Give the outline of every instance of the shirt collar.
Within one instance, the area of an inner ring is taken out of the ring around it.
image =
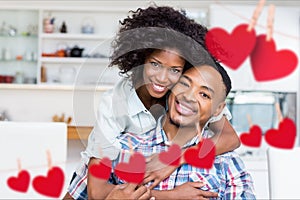
[[[154,137],[156,142],[153,142],[152,145],[154,146],[158,144],[163,143],[167,145],[170,145],[171,143],[168,139],[166,134],[163,128],[162,124],[165,114],[158,119],[156,129],[155,127]],[[184,148],[195,145],[199,143],[199,137],[196,135],[183,146],[183,148]],[[208,124],[210,120],[209,119],[202,130],[201,135],[201,136],[205,138],[207,137],[207,134]]]
[[[138,96],[134,87],[130,86],[129,87],[128,92],[129,92],[128,97],[127,104],[128,102],[128,114],[131,116],[137,115],[138,113],[147,111],[148,112],[144,105],[143,104]]]

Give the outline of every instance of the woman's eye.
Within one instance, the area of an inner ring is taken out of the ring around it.
[[[159,63],[155,62],[150,62],[150,64],[154,67],[159,67]]]
[[[170,71],[175,74],[181,73],[181,70],[175,68],[171,68]]]

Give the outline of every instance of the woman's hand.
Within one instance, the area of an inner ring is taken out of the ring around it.
[[[150,189],[142,185],[140,186],[136,189],[137,185],[138,184],[129,183],[125,183],[127,184],[118,185],[110,192],[106,198],[107,200],[111,200],[130,199],[148,199],[151,197],[151,193]]]
[[[151,181],[154,181],[152,185],[148,188],[152,189],[157,185],[163,180],[168,177],[176,170],[178,166],[169,166],[162,163],[159,159],[159,158],[158,154],[155,154],[148,158],[147,157],[146,172],[145,177],[143,183],[144,184],[145,184]]]
[[[174,188],[172,192],[173,193],[172,196],[176,199],[203,199],[214,198],[218,197],[218,193],[214,192],[206,191],[199,189],[206,184],[203,183],[201,182],[187,182],[183,184]]]

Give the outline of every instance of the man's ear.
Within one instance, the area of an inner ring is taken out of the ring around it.
[[[214,114],[212,115],[215,117],[219,115],[220,115],[220,114],[223,110],[226,105],[226,102],[224,101],[220,103],[217,108]]]

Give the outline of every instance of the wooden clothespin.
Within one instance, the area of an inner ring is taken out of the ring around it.
[[[253,125],[252,120],[250,114],[247,114],[247,118],[249,127],[250,129]]]
[[[275,107],[277,114],[277,116],[279,123],[282,122],[283,118],[283,116],[278,102],[275,103]]]
[[[270,41],[272,38],[273,32],[274,16],[275,11],[275,7],[272,3],[269,7],[268,13],[267,24],[267,28],[266,41]]]
[[[128,138],[129,151],[131,156],[134,154],[132,142],[131,138]]]
[[[17,160],[18,172],[21,172],[22,170],[21,161],[19,157]]]
[[[47,157],[48,169],[52,169],[53,165],[52,164],[52,160],[50,150],[48,150],[46,151]]]
[[[260,0],[259,3],[258,3],[256,8],[251,19],[251,22],[250,22],[248,27],[247,30],[248,31],[250,32],[255,26],[259,17],[261,13],[261,9],[262,10],[265,3],[265,0]]]

